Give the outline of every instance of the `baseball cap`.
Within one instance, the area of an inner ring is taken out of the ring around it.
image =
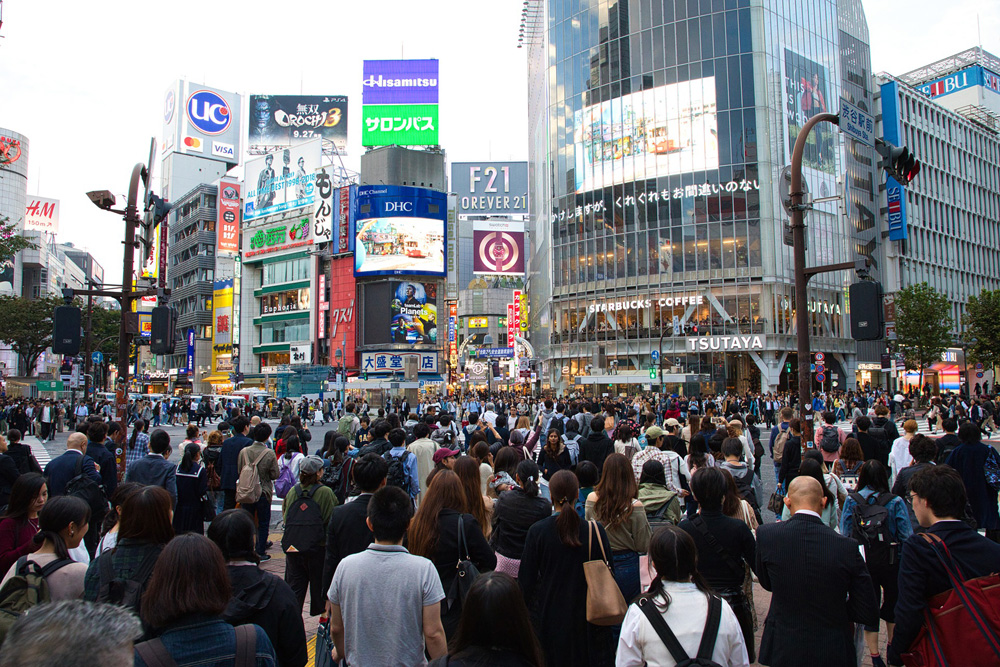
[[[665,422],[667,426],[674,428],[680,426],[680,422],[677,419],[673,418],[668,418]]]
[[[299,465],[299,471],[308,475],[315,474],[324,468],[324,462],[319,456],[311,455],[304,458]]]
[[[654,425],[646,429],[645,434],[648,443],[654,441],[663,435],[664,435],[664,431],[658,426]]]
[[[444,447],[442,447],[435,452],[433,456],[433,461],[435,464],[440,463],[445,459],[449,457],[453,457],[459,455],[459,450],[454,450]]]

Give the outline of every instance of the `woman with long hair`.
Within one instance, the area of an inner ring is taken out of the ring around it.
[[[133,430],[127,444],[126,453],[126,471],[136,461],[144,457],[148,454],[149,442],[149,436],[146,432],[146,428],[147,422],[141,419],[136,419],[133,425]]]
[[[672,666],[680,662],[666,646],[660,633],[647,615],[659,616],[688,656],[697,656],[710,612],[714,610],[719,616],[719,624],[711,659],[715,663],[729,667],[746,667],[750,664],[740,624],[728,603],[715,596],[698,570],[698,553],[691,536],[682,529],[672,526],[664,526],[655,533],[650,543],[649,557],[657,572],[648,591],[634,604],[630,606],[622,625],[615,663],[617,667]]]
[[[493,500],[485,497],[480,492],[480,473],[478,461],[474,457],[462,456],[457,459],[453,469],[462,484],[466,498],[465,513],[473,515],[482,529],[484,536],[489,539],[492,528],[491,514],[493,507]]]
[[[202,500],[208,496],[206,468],[201,464],[202,453],[201,446],[197,443],[192,442],[184,445],[182,458],[176,470],[177,502],[173,518],[174,534],[189,532],[204,533],[204,523],[205,517]]]
[[[610,628],[589,624],[586,619],[587,584],[583,567],[584,562],[601,558],[601,550],[598,544],[591,545],[590,537],[591,525],[596,531],[594,543],[599,539],[607,551],[609,540],[603,526],[596,522],[592,524],[581,519],[575,508],[580,486],[575,475],[567,470],[555,474],[550,482],[551,500],[554,514],[533,524],[528,531],[519,571],[519,582],[532,617],[533,626],[542,646],[546,666],[551,667],[597,667],[614,663],[614,639]],[[609,565],[614,569],[614,561],[609,558]]]
[[[9,503],[0,521],[0,571],[7,572],[17,559],[38,549],[38,545],[33,540],[39,529],[38,515],[46,503],[48,498],[46,482],[42,475],[35,473],[26,473],[19,476],[12,487]]]
[[[586,502],[586,518],[599,520],[608,532],[615,566],[615,578],[626,601],[633,601],[640,593],[639,555],[646,552],[652,532],[643,505],[638,499],[638,489],[635,477],[628,459],[623,454],[613,453],[605,460],[600,480]]]
[[[551,505],[546,499],[539,497],[539,489],[538,482],[540,474],[537,466],[533,461],[525,460],[518,464],[515,476],[517,485],[500,495],[494,507],[492,533],[490,537],[491,547],[495,550],[497,559],[497,570],[504,572],[513,577],[517,577],[528,531],[535,523],[551,515]]]
[[[834,462],[831,473],[839,478],[848,492],[854,492],[858,487],[858,478],[861,467],[864,462],[864,455],[859,441],[853,437],[848,437],[842,446],[840,452],[840,458]]]
[[[639,450],[639,445],[637,437],[638,433],[638,429],[635,424],[631,419],[623,419],[615,428],[613,440],[614,452],[625,455],[629,462]]]
[[[209,664],[219,667],[236,667],[239,649],[244,642],[251,645],[249,652],[254,656],[253,664],[277,664],[274,649],[265,631],[255,624],[234,628],[221,617],[231,599],[231,588],[224,558],[218,546],[202,535],[187,534],[177,537],[164,548],[157,562],[142,600],[141,617],[145,625],[155,631],[156,639],[136,645],[135,667],[162,664],[162,660],[153,661],[156,655],[153,641],[163,647],[178,667],[190,667]]]
[[[532,629],[528,611],[519,587],[513,578],[500,571],[482,574],[471,587],[463,605],[463,612],[455,635],[450,643],[448,654],[430,663],[429,667],[543,667],[544,663],[541,648]]]
[[[459,476],[451,470],[443,469],[438,472],[426,492],[409,528],[407,539],[407,547],[410,553],[430,559],[438,571],[444,592],[448,593],[458,574],[456,566],[459,561],[468,559],[481,571],[493,570],[496,565],[496,557],[489,545],[475,516],[466,512],[467,496]],[[450,638],[456,629],[460,616],[460,605],[453,605],[449,610],[442,605],[442,621],[446,634]]]
[[[511,447],[503,447],[497,453],[493,461],[493,473],[488,484],[488,496],[497,497],[514,486],[515,473],[519,463],[525,459]]]
[[[351,474],[356,458],[350,455],[351,445],[349,438],[331,430],[324,435],[324,444],[320,456],[324,461],[324,470],[321,476],[321,480],[328,476],[335,482],[332,488],[339,504],[343,504],[347,499],[351,482]]]
[[[278,458],[279,470],[279,476],[286,468],[290,468],[291,478],[297,481],[299,474],[299,466],[304,456],[301,451],[299,438],[293,432],[283,439],[285,447],[284,453]]]
[[[116,546],[122,508],[126,500],[142,489],[143,485],[133,482],[123,482],[117,487],[110,500],[110,509],[104,517],[101,527],[101,538],[97,548],[95,556],[112,549]]]
[[[558,430],[550,429],[547,434],[544,446],[539,448],[538,452],[537,463],[541,473],[542,482],[540,485],[543,498],[549,499],[549,481],[554,474],[560,470],[570,470],[573,466],[573,462],[566,444]]]
[[[22,558],[24,563],[33,563],[43,569],[54,563],[44,575],[51,602],[82,598],[87,564],[72,561],[70,551],[79,547],[89,527],[90,509],[86,501],[72,496],[62,496],[51,499],[38,514],[39,528],[33,539],[38,549]],[[0,588],[11,577],[19,573],[20,558],[10,569],[0,584]]]

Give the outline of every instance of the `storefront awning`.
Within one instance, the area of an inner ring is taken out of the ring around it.
[[[223,375],[210,375],[203,378],[199,381],[213,384],[218,384],[231,383],[231,379],[227,373]]]

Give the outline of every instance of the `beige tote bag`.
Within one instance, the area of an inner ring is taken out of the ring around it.
[[[601,559],[586,561],[583,565],[587,584],[586,617],[588,622],[601,626],[608,626],[620,624],[626,615],[627,606],[619,587],[613,576],[603,541],[595,521],[589,521],[588,558],[593,552],[593,544],[595,532],[600,547]]]

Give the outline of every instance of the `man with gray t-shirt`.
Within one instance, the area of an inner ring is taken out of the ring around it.
[[[434,659],[447,653],[446,639],[440,616],[440,603],[445,597],[437,570],[429,559],[410,554],[401,544],[413,515],[413,502],[401,488],[386,485],[374,494],[368,504],[367,523],[376,540],[365,551],[346,557],[336,569],[328,595],[331,605],[330,628],[338,655],[351,665],[422,666],[426,664],[424,649]]]

